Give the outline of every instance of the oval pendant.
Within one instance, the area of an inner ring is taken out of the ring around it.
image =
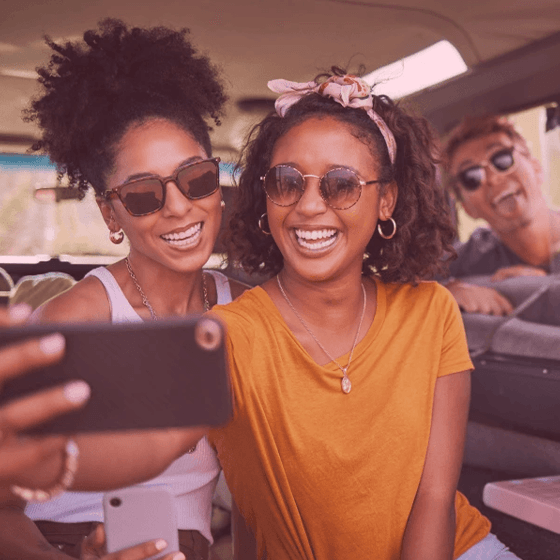
[[[351,391],[352,385],[348,377],[344,376],[341,380],[341,385],[342,391],[346,394],[347,394]]]

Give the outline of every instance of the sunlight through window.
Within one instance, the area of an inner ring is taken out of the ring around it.
[[[458,50],[448,41],[442,40],[418,52],[378,69],[363,77],[370,85],[376,85],[375,94],[385,94],[392,98],[397,99],[442,82],[467,71],[467,67]]]

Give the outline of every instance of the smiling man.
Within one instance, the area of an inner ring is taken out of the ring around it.
[[[444,149],[444,166],[448,178],[446,186],[468,215],[475,219],[482,218],[488,223],[489,228],[478,228],[467,242],[458,246],[458,259],[450,264],[451,278],[446,285],[464,311],[504,315],[512,311],[511,303],[494,289],[470,284],[459,279],[475,275],[490,275],[494,281],[516,276],[543,275],[560,272],[560,213],[549,208],[542,192],[542,169],[538,160],[532,156],[525,140],[506,118],[493,117],[467,118],[450,133]]]

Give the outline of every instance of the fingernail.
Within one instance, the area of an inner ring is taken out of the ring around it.
[[[172,558],[172,560],[186,560],[186,558],[184,554],[182,553],[176,553]]]
[[[9,315],[12,320],[16,322],[22,322],[28,319],[32,312],[32,309],[30,305],[24,303],[20,303],[9,307],[8,312],[9,310]]]
[[[165,549],[168,545],[166,541],[162,539],[160,539],[155,542],[155,546],[158,551],[161,551]]]
[[[86,382],[82,381],[74,381],[69,383],[64,386],[64,395],[67,400],[72,403],[76,404],[80,404],[88,400],[90,396],[91,392],[90,386]]]
[[[40,341],[40,347],[44,354],[48,355],[57,353],[64,349],[65,343],[64,336],[58,333],[55,333],[44,337]]]

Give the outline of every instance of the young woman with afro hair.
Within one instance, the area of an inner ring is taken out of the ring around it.
[[[126,236],[130,250],[126,258],[110,266],[95,269],[71,289],[42,306],[35,314],[38,321],[91,321],[136,322],[206,311],[217,303],[227,303],[245,288],[217,272],[201,270],[212,252],[220,226],[223,205],[219,184],[218,159],[212,157],[208,120],[218,124],[226,98],[217,69],[191,45],[186,29],[178,31],[163,27],[129,28],[119,20],[103,20],[97,29],[85,32],[81,41],[58,43],[46,38],[52,53],[49,64],[39,69],[41,91],[25,114],[27,119],[37,124],[43,134],[33,149],[48,154],[62,175],[67,175],[70,186],[83,192],[92,187],[112,241],[119,244]],[[15,500],[12,508],[3,508],[1,551],[11,558],[89,558],[102,547],[102,529],[93,532],[82,548],[82,541],[102,520],[102,493],[64,493],[46,504],[29,504],[23,515],[23,501]],[[174,492],[182,553],[189,559],[206,560],[212,538],[210,527],[213,494],[220,470],[214,451],[204,437],[154,482],[167,484]],[[137,559],[155,554],[154,543],[130,553]]]

